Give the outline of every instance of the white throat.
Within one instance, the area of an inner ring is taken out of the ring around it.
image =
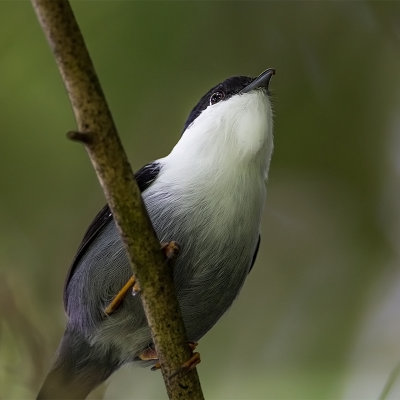
[[[192,170],[195,163],[206,172],[208,168],[226,173],[230,168],[237,173],[238,169],[256,169],[262,173],[264,178],[267,177],[270,160],[273,148],[273,124],[271,104],[265,92],[261,90],[255,90],[249,93],[238,95],[209,107],[200,114],[197,118],[186,130],[181,138],[172,151],[165,159],[166,163],[170,166],[175,165],[180,168],[188,168]]]
[[[186,130],[180,140],[169,155],[158,161],[163,165],[155,183],[143,194],[150,208],[157,206],[157,196],[163,193],[162,197],[169,198],[180,205],[182,215],[193,216],[194,209],[199,219],[206,217],[203,213],[221,216],[221,223],[234,217],[230,214],[240,213],[251,214],[246,221],[258,229],[260,217],[265,199],[265,181],[267,177],[273,145],[271,105],[265,91],[255,90],[246,94],[238,95],[209,107],[201,113]],[[198,224],[202,225],[200,219]]]

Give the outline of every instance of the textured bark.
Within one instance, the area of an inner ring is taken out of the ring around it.
[[[161,366],[168,394],[171,399],[203,399],[200,384],[196,370],[184,371],[180,367],[192,354],[187,342],[186,335],[174,289],[170,270],[167,265],[144,205],[132,171],[118,136],[117,131],[82,36],[68,1],[64,0],[31,0],[41,25],[52,50],[70,99],[78,126],[78,131],[68,133],[70,138],[83,143],[94,167],[128,252],[132,267],[141,289],[141,296]]]

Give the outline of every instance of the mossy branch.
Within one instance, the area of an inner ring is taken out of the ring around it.
[[[168,394],[171,399],[204,399],[196,370],[185,371],[180,368],[191,355],[172,280],[158,241],[143,203],[140,192],[123,148],[92,63],[68,0],[31,0],[38,18],[52,50],[70,99],[78,126],[78,132],[68,136],[84,144],[98,177],[127,250],[133,271],[140,284],[142,300],[160,362]]]

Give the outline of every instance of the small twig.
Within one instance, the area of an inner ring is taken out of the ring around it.
[[[83,143],[84,144],[88,145],[93,143],[93,134],[89,132],[70,131],[68,132],[67,133],[67,137],[71,140]]]

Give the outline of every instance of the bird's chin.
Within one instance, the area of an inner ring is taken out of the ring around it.
[[[230,133],[237,146],[238,155],[247,158],[252,158],[259,155],[263,157],[263,153],[267,152],[272,145],[272,112],[269,100],[264,91],[260,90],[256,90],[249,93],[244,94],[234,99],[237,103],[235,106],[236,111],[232,116],[232,128]]]
[[[254,90],[247,93],[233,97],[206,110],[189,126],[169,156],[169,158],[179,159],[181,164],[185,159],[191,162],[197,160],[205,160],[214,165],[229,163],[237,164],[239,162],[252,163],[268,159],[272,150],[272,113],[270,101],[264,90]]]

